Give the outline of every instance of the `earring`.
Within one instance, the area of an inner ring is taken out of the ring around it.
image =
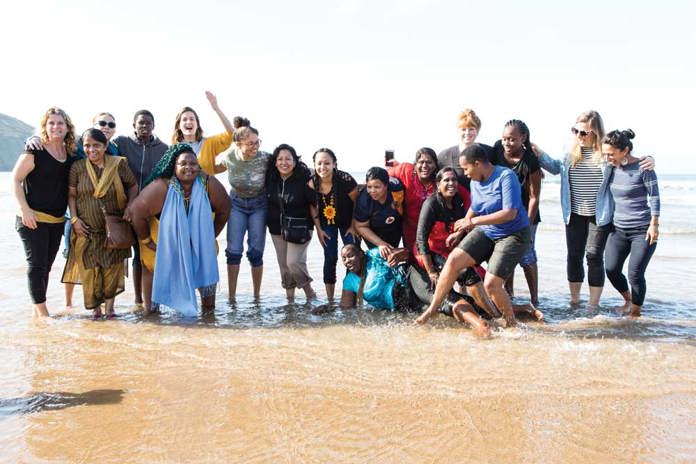
[[[626,166],[628,163],[628,158],[626,157],[622,159],[620,163],[621,165],[622,166]]]

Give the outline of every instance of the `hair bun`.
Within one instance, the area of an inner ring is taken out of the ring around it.
[[[635,138],[635,134],[633,130],[629,128],[623,131],[621,131],[623,135],[627,137],[629,139],[633,139]]]
[[[250,127],[250,120],[241,116],[235,116],[233,119],[233,125],[235,129],[237,129],[243,127]]]

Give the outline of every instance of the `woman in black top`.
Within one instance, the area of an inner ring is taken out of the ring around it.
[[[62,109],[52,107],[44,115],[40,124],[43,150],[28,150],[21,154],[13,170],[14,194],[20,209],[16,222],[16,227],[24,246],[28,267],[29,292],[33,303],[33,312],[35,316],[49,316],[46,304],[46,293],[50,270],[59,248],[64,226],[68,195],[68,179],[71,163],[70,155],[75,149],[75,139],[74,127],[70,119]]]
[[[333,300],[336,280],[336,267],[338,259],[338,237],[342,239],[344,245],[350,243],[359,244],[360,240],[358,235],[353,226],[353,214],[354,204],[358,196],[357,183],[351,175],[336,168],[337,160],[333,151],[327,148],[321,148],[314,153],[313,158],[315,172],[308,184],[311,189],[316,192],[316,207],[312,207],[312,216],[317,232],[317,236],[324,249],[324,257],[323,276],[328,300]]]
[[[518,177],[522,190],[522,201],[527,212],[530,225],[531,241],[528,251],[519,262],[524,271],[530,294],[531,304],[536,307],[538,303],[538,275],[537,258],[535,250],[535,238],[537,226],[540,221],[539,208],[542,173],[539,163],[531,148],[530,133],[526,124],[520,120],[512,119],[505,124],[502,139],[494,144],[491,163],[512,169]],[[509,294],[513,295],[513,274],[506,282],[505,286]]]
[[[388,260],[392,252],[399,247],[402,237],[402,222],[404,195],[404,186],[397,178],[390,178],[386,170],[379,167],[371,167],[366,174],[366,188],[359,194],[354,211],[355,226],[357,231],[366,242],[369,248],[378,247],[383,258]]]
[[[269,160],[269,165],[266,177],[266,192],[268,203],[267,225],[274,245],[281,274],[281,282],[289,300],[293,300],[296,287],[302,289],[308,299],[317,297],[311,286],[312,279],[308,272],[306,263],[307,251],[311,238],[312,224],[310,206],[315,204],[315,193],[307,185],[310,175],[308,168],[301,162],[294,148],[286,144],[281,144],[274,151]],[[284,233],[291,228],[293,233]]]

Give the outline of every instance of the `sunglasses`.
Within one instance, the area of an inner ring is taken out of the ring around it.
[[[574,126],[571,130],[572,134],[577,136],[578,135],[582,137],[585,137],[591,134],[593,132],[591,131],[579,130],[576,128]]]
[[[116,127],[116,123],[114,122],[109,122],[102,120],[96,122],[101,127],[105,127],[107,126],[112,129]]]

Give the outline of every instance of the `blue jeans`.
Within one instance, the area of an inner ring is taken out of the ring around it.
[[[338,260],[338,242],[339,232],[344,245],[351,243],[359,245],[360,240],[350,235],[346,235],[347,227],[339,229],[338,225],[321,224],[322,230],[331,237],[325,242],[324,251],[323,279],[325,284],[336,284],[336,268]]]
[[[648,226],[627,229],[616,228],[610,233],[605,250],[605,263],[607,276],[614,287],[621,293],[628,291],[629,287],[627,280],[622,271],[625,261],[630,255],[628,267],[628,279],[631,291],[631,302],[639,307],[643,305],[647,289],[645,277],[646,268],[656,248],[656,243],[649,245],[645,238]]]
[[[243,245],[245,233],[247,236],[247,251],[246,255],[252,267],[262,266],[266,237],[267,213],[268,209],[266,195],[262,194],[252,198],[238,198],[235,193],[231,191],[232,206],[227,225],[227,241],[226,256],[228,265],[239,265],[244,251]]]

